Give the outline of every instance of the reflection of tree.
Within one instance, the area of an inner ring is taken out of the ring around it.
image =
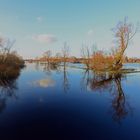
[[[40,64],[44,66],[43,67],[44,73],[45,71],[47,75],[50,76],[53,70],[54,71],[58,73],[63,72],[62,84],[64,89],[64,91],[66,94],[69,89],[69,85],[68,74],[67,67],[67,63],[64,63],[64,66],[63,64],[61,68],[61,66],[54,63],[50,63],[49,65],[45,63],[46,64]]]
[[[69,89],[69,86],[68,73],[66,69],[66,66],[64,64],[63,71],[63,83],[64,91],[66,94]]]
[[[40,65],[41,64],[37,61],[35,64],[35,68],[38,72],[39,71]]]
[[[95,91],[96,90],[101,91],[101,92],[105,90],[110,90],[108,91],[113,92],[115,90],[115,86],[114,83],[115,77],[114,76],[116,75],[111,75],[107,73],[101,73],[103,74],[98,73],[94,73],[91,79],[90,80],[90,86],[89,84],[90,88],[91,89]]]
[[[53,71],[56,71],[58,74],[60,71],[60,66],[59,65],[55,63],[51,63],[47,64],[46,63],[41,65],[43,65],[43,69],[45,73],[46,72],[47,75],[51,75],[52,70]]]
[[[12,97],[17,98],[16,94],[15,96],[15,91],[17,88],[16,80],[14,79],[9,79],[11,80],[7,79],[0,79],[0,112],[1,112],[5,109],[7,100],[10,96],[11,99]]]
[[[124,75],[117,73],[113,74],[105,73],[99,74],[95,73],[89,76],[88,74],[86,81],[86,86],[90,87],[91,90],[101,92],[105,92],[103,91],[108,90],[111,94],[112,92],[113,98],[111,108],[112,108],[112,112],[113,116],[112,116],[115,121],[119,122],[124,118],[131,112],[132,112],[132,108],[129,105],[126,100],[125,95],[122,88],[121,83],[122,78],[124,78]]]
[[[51,75],[51,69],[49,64],[45,63],[44,66],[43,70],[45,71],[47,75]]]
[[[114,116],[112,116],[114,120],[120,123],[120,121],[124,118],[131,112],[132,112],[132,109],[129,104],[126,100],[125,95],[122,88],[121,83],[121,78],[119,77],[115,79],[116,86],[117,90],[117,94],[115,96],[113,102],[112,100],[113,115]]]
[[[87,91],[90,80],[91,76],[90,78],[90,70],[86,69],[86,72],[85,70],[81,81],[81,85],[82,89],[86,89]]]

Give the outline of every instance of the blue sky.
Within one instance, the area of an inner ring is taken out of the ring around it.
[[[43,52],[47,50],[52,50],[53,54],[57,52],[61,52],[64,42],[68,43],[71,51],[71,55],[76,55],[80,56],[80,49],[83,43],[89,45],[95,44],[101,49],[109,50],[112,46],[113,36],[111,29],[116,25],[118,21],[123,20],[127,15],[131,22],[136,23],[140,20],[140,7],[139,9],[140,1],[138,0],[0,0],[0,35],[6,37],[15,38],[16,42],[13,48],[19,52],[24,58],[30,58],[42,55]],[[139,32],[127,50],[127,56],[140,57],[140,39],[140,35]]]

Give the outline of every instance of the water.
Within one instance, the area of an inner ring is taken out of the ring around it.
[[[26,68],[22,70],[20,76],[16,80],[11,82],[8,86],[1,85],[0,104],[0,136],[2,140],[8,139],[15,140],[27,139],[70,140],[120,140],[128,139],[140,140],[140,93],[139,95],[140,87],[140,73],[124,75],[117,75],[116,77],[100,76],[93,74],[92,72],[74,68],[68,68],[63,72],[63,68],[55,69],[49,69],[43,65],[31,64],[27,64]],[[129,67],[133,67],[132,63]],[[135,63],[134,66],[136,68]]]

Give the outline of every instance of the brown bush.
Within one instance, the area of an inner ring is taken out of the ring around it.
[[[112,69],[114,60],[114,57],[111,55],[106,55],[101,51],[99,51],[95,53],[94,54],[91,59],[91,63],[90,61],[91,65],[90,63],[92,69],[94,70],[98,70],[99,71]]]
[[[24,63],[23,59],[16,54],[14,53],[9,53],[8,55],[4,56],[5,55],[0,55],[0,78],[2,79],[6,78],[4,79],[13,78],[19,77],[18,76],[20,72],[20,69],[24,67]],[[3,59],[4,58],[6,59]]]

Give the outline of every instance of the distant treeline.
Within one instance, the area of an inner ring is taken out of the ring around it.
[[[67,62],[72,63],[83,63],[88,59],[83,58],[73,57],[68,57],[67,60]],[[131,58],[125,57],[125,60],[124,58],[123,63],[140,63],[140,58]],[[47,62],[47,60],[43,58],[37,58],[39,59],[36,58],[34,59],[27,59],[23,60],[31,63],[34,62]],[[57,62],[55,63],[59,62],[63,62],[62,59],[62,58],[51,57],[50,60],[49,58],[50,63],[54,63]]]

